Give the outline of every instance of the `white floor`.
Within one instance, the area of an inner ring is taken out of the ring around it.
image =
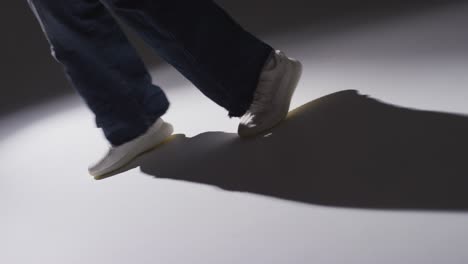
[[[137,168],[101,181],[96,181],[87,174],[87,166],[106,151],[106,142],[100,130],[94,127],[92,115],[77,96],[71,96],[0,119],[0,263],[209,263],[390,263],[468,263],[468,215],[463,211],[415,210],[378,210],[325,206],[291,201],[249,193],[227,191],[208,185],[156,178]],[[341,90],[353,89],[392,104],[419,109],[468,114],[468,32],[468,4],[406,15],[319,36],[306,31],[291,32],[280,36],[263,36],[267,41],[303,62],[305,73],[292,102],[291,110],[319,97]],[[165,118],[175,126],[175,133],[193,137],[208,131],[236,132],[238,119],[228,119],[226,112],[207,99],[169,66],[153,70],[156,82],[165,87],[172,106]],[[184,170],[184,163],[170,164],[181,169],[180,173],[189,179],[191,171]]]

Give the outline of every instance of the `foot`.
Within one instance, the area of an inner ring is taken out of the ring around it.
[[[91,175],[95,177],[99,177],[112,172],[126,165],[136,157],[159,145],[173,133],[173,128],[171,124],[164,122],[160,117],[144,134],[130,141],[118,146],[111,146],[105,156],[95,164],[90,166],[88,170]]]
[[[289,110],[290,102],[293,94],[301,76],[302,70],[302,66],[300,62],[294,59],[287,57],[282,51],[276,50],[264,67],[259,78],[259,82],[255,92],[253,101],[250,107],[247,111],[241,118],[238,130],[239,136],[244,137],[255,136],[273,127],[282,121],[286,117]]]

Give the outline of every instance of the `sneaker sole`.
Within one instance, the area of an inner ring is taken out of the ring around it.
[[[134,148],[134,151],[128,154],[114,164],[108,169],[106,169],[104,173],[96,174],[92,174],[95,180],[100,180],[114,175],[116,171],[128,165],[137,158],[159,147],[168,142],[172,139],[173,127],[171,124],[164,122],[158,132],[151,136],[151,140],[149,139],[145,140],[145,142],[154,142],[156,143],[146,147],[144,145],[140,145]]]

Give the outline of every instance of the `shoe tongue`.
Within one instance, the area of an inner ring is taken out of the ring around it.
[[[266,64],[265,65],[263,69],[263,71],[269,71],[275,68],[276,64],[277,64],[276,59],[275,53],[272,53],[269,57]]]
[[[265,64],[260,75],[259,80],[262,81],[269,81],[273,80],[275,75],[275,71],[274,71],[278,63],[277,61],[276,54],[274,53],[272,53],[269,58],[267,62]]]

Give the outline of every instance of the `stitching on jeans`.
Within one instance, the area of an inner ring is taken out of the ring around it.
[[[40,5],[37,6],[34,2],[34,0],[27,0],[35,16],[38,21],[46,39],[49,45],[50,51],[52,56],[57,62],[61,63],[61,62],[57,57],[55,50],[54,44],[52,42],[52,37],[51,37],[46,29],[47,21],[39,14],[38,9],[40,9],[42,13],[44,11]]]

